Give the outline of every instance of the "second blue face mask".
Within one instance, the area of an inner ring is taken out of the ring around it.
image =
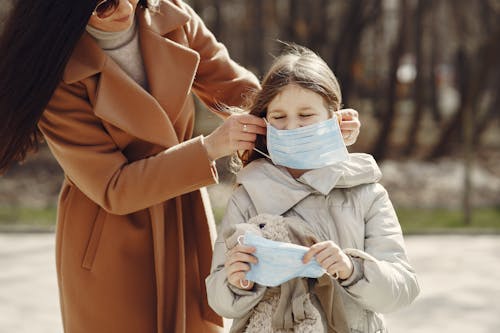
[[[246,274],[246,279],[265,286],[275,287],[287,281],[296,277],[305,277],[316,278],[321,276],[327,272],[318,264],[318,262],[314,259],[305,264],[301,260],[309,248],[294,244],[270,240],[246,231],[244,238],[244,244],[255,247],[256,251],[253,255],[257,257],[259,263],[255,264],[251,264],[251,269]]]
[[[274,164],[296,169],[316,169],[348,159],[348,154],[336,116],[327,120],[291,130],[279,130],[275,128],[268,123],[267,128],[267,147],[270,157]]]

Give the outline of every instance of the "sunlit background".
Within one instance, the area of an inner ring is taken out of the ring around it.
[[[422,270],[423,292],[416,305],[391,320],[402,329],[407,318],[407,327],[399,332],[445,332],[445,326],[452,332],[460,332],[460,327],[473,332],[500,332],[500,321],[489,317],[489,311],[500,312],[500,289],[494,279],[500,278],[499,232],[500,225],[500,0],[190,0],[191,4],[235,60],[261,77],[282,45],[279,41],[294,42],[308,47],[320,54],[338,77],[342,89],[344,107],[357,109],[362,125],[358,142],[348,150],[374,154],[383,172],[382,184],[387,188],[398,213],[416,268]],[[23,267],[22,257],[9,244],[21,245],[33,237],[33,231],[42,232],[50,238],[42,242],[45,250],[52,242],[57,196],[63,174],[46,147],[42,146],[40,151],[22,165],[16,165],[0,179],[0,332],[22,332],[20,323],[16,330],[1,328],[14,318],[4,313],[21,313],[31,304],[29,298],[16,306],[7,283],[15,280],[14,267]],[[220,220],[235,178],[228,170],[228,160],[218,161],[220,184],[209,187],[216,220]],[[217,126],[219,119],[199,105],[196,133],[207,133]],[[0,29],[9,5],[9,0],[0,0]],[[434,330],[418,330],[427,317],[435,321]],[[25,263],[32,266],[40,265],[41,257]],[[55,276],[44,281],[55,284]],[[58,316],[51,306],[52,316]]]

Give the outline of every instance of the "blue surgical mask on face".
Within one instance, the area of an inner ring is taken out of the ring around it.
[[[305,265],[301,260],[309,248],[294,244],[269,240],[247,231],[244,236],[244,244],[255,247],[256,251],[252,254],[258,258],[258,264],[251,264],[251,269],[246,274],[246,279],[265,286],[275,287],[287,281],[296,277],[305,277],[316,278],[321,276],[327,272],[318,264],[314,258]]]
[[[291,130],[278,130],[268,123],[267,126],[267,148],[271,159],[275,165],[279,165],[295,169],[316,169],[348,159],[348,154],[336,116],[327,120]]]

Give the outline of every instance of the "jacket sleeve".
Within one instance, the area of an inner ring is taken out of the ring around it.
[[[196,94],[212,111],[218,111],[217,107],[222,104],[230,106],[241,106],[248,94],[260,88],[258,80],[252,73],[241,66],[231,59],[226,48],[222,43],[218,42],[214,36],[205,25],[202,20],[188,5],[179,0],[180,5],[191,17],[185,28],[190,48],[199,53],[200,57],[200,61],[193,87]]]
[[[74,184],[87,196],[110,213],[122,215],[141,210],[182,194],[187,193],[217,181],[217,175],[202,143],[202,137],[195,138],[165,150],[154,156],[130,162],[124,155],[107,132],[99,118],[95,116],[89,103],[82,82],[71,85],[62,83],[56,90],[39,123],[39,127],[49,147],[70,181]]]
[[[384,187],[379,184],[373,184],[364,188],[361,201],[369,203],[365,215],[365,234],[364,251],[357,249],[343,249],[347,254],[362,259],[363,265],[363,276],[357,282],[346,288],[347,292],[360,303],[370,310],[383,313],[396,310],[411,303],[416,297],[420,291],[415,272],[408,262],[402,232],[395,212]],[[372,197],[366,200],[366,196]]]
[[[266,287],[255,284],[253,290],[247,291],[239,289],[229,285],[224,266],[225,258],[225,254],[227,250],[223,236],[223,232],[219,232],[215,245],[213,255],[211,273],[206,279],[206,286],[209,304],[216,313],[226,318],[240,318],[244,316],[261,300],[265,293]],[[243,203],[235,198],[244,191],[241,187],[236,189],[228,204],[224,218],[221,225],[222,231],[232,225],[240,223],[245,223],[248,219],[241,207]]]

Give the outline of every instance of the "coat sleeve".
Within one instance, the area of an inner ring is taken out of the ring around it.
[[[346,288],[347,292],[360,303],[370,310],[383,313],[394,311],[411,303],[416,297],[420,291],[415,272],[408,262],[402,232],[396,214],[385,189],[379,184],[373,184],[364,188],[361,201],[369,203],[365,215],[365,234],[364,251],[357,249],[343,249],[346,253],[354,257],[361,258],[363,263],[363,276],[357,282]],[[366,195],[372,198],[366,199]]]
[[[92,200],[109,212],[115,214],[122,215],[141,210],[182,194],[187,193],[217,181],[217,175],[202,143],[202,137],[195,138],[165,150],[154,156],[134,161],[129,161],[106,131],[100,119],[95,116],[87,99],[84,86],[80,83],[69,85],[62,82],[56,90],[39,123],[39,127],[49,147],[70,181]]]
[[[226,48],[222,43],[218,42],[214,36],[205,25],[200,17],[186,4],[179,0],[180,5],[191,17],[185,28],[190,48],[199,53],[200,57],[200,61],[193,87],[196,94],[212,111],[218,111],[217,107],[222,104],[230,106],[241,106],[248,94],[260,88],[258,80],[252,73],[241,66],[231,59]]]
[[[265,293],[266,287],[255,284],[253,290],[249,291],[241,290],[229,285],[224,266],[225,258],[225,254],[227,250],[223,236],[223,232],[219,232],[215,244],[210,275],[206,279],[206,286],[209,304],[216,313],[226,318],[240,318],[244,316],[261,300]],[[224,218],[221,225],[222,231],[234,224],[245,223],[248,219],[241,207],[245,204],[238,200],[238,194],[242,194],[244,191],[241,187],[236,189],[228,204]]]

